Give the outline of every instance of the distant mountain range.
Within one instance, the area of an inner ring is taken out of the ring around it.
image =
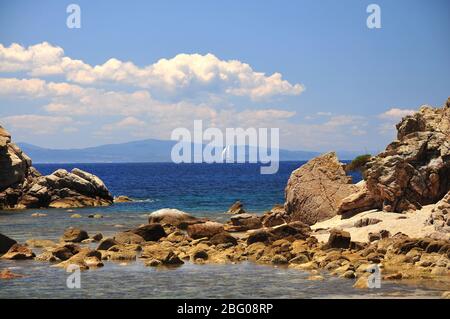
[[[19,147],[33,160],[33,163],[126,163],[149,162],[171,162],[171,155],[172,147],[177,143],[174,141],[169,141],[150,139],[117,144],[110,144],[93,147],[78,149],[48,149],[26,143],[18,143]],[[280,161],[295,161],[308,160],[321,154],[318,152],[302,151],[279,150]],[[338,151],[337,154],[341,160],[347,160],[352,159],[361,153],[352,152]],[[247,155],[250,148],[246,147]]]

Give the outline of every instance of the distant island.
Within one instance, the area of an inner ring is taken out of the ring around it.
[[[49,149],[26,143],[18,143],[19,147],[32,158],[34,163],[127,163],[150,162],[171,162],[170,156],[172,148],[177,141],[149,139],[123,143],[102,145],[94,147],[75,149]],[[321,154],[320,152],[297,150],[299,151],[295,151],[279,149],[280,161],[304,161],[309,160]],[[361,152],[345,151],[336,151],[339,158],[343,160],[350,160],[361,154]]]

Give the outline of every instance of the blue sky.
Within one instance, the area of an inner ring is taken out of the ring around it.
[[[218,127],[281,127],[281,146],[289,149],[379,151],[396,136],[392,126],[404,115],[424,104],[441,106],[450,94],[450,40],[450,4],[447,0],[413,1],[199,1],[20,1],[0,2],[0,82],[0,123],[13,133],[15,140],[54,148],[80,147],[148,138],[169,139],[172,129],[180,126],[191,127],[195,118]],[[66,24],[66,6],[75,2],[81,6],[81,29],[67,29]],[[368,29],[366,7],[373,2],[381,7],[381,29]],[[128,67],[122,62],[132,62],[132,68]],[[167,63],[157,63],[161,59],[167,59]],[[95,66],[103,66],[99,72]],[[14,43],[21,47],[10,47]]]

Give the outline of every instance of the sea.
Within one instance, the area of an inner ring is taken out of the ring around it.
[[[260,175],[260,164],[180,164],[168,163],[34,164],[42,174],[50,174],[58,168],[70,170],[76,167],[99,176],[114,196],[125,195],[132,198],[133,202],[115,204],[109,207],[73,209],[37,209],[0,212],[0,232],[20,242],[33,238],[58,240],[66,228],[71,226],[83,228],[90,234],[102,233],[105,237],[146,223],[150,212],[164,208],[175,208],[199,217],[205,217],[222,222],[229,220],[229,215],[224,214],[235,201],[240,200],[248,212],[261,214],[284,202],[284,189],[291,173],[306,162],[281,162],[277,174]],[[66,283],[69,274],[62,269],[53,267],[45,262],[0,260],[0,269],[7,268],[26,277],[12,280],[0,280],[0,298],[434,298],[439,297],[442,291],[439,284],[423,286],[416,283],[406,284],[383,282],[380,289],[359,290],[352,287],[354,281],[330,276],[323,272],[325,280],[319,281],[308,280],[309,273],[282,267],[259,265],[248,262],[226,265],[199,265],[187,262],[182,267],[158,269],[144,266],[142,261],[129,262],[125,264],[107,261],[103,268],[81,272],[81,288],[69,289]],[[359,172],[352,172],[352,178],[355,183],[361,180]],[[100,214],[104,217],[100,219],[87,218],[93,214]],[[42,217],[32,217],[33,213],[47,214]],[[71,214],[80,214],[82,218],[71,218]],[[33,249],[38,254],[40,249]]]

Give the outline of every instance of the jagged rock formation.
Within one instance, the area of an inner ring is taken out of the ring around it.
[[[110,205],[113,199],[110,193],[102,181],[96,176],[78,169],[74,169],[70,172],[61,169],[48,176],[42,176],[32,165],[31,159],[25,154],[15,144],[11,142],[11,136],[5,129],[0,126],[0,209],[9,209],[42,208],[48,207],[59,208],[66,208],[92,206],[103,206]]]
[[[11,136],[4,128],[0,126],[0,190],[19,182],[23,180],[26,176],[28,171],[31,166],[31,159],[22,152],[15,144],[11,142]]]
[[[311,225],[315,223],[332,217],[336,215],[341,201],[348,196],[358,191],[358,187],[353,184],[350,176],[347,176],[335,153],[331,152],[313,159],[293,172],[290,177],[285,190],[285,211],[290,217],[290,221],[301,221],[307,224]]]
[[[450,97],[442,108],[433,108],[429,106],[422,106],[418,112],[413,115],[405,117],[396,127],[398,131],[397,140],[388,145],[385,151],[374,157],[366,164],[365,179],[367,184],[359,189],[358,193],[344,199],[339,210],[340,214],[353,213],[369,209],[380,209],[390,212],[401,212],[419,209],[424,205],[432,204],[437,202],[450,190]]]

